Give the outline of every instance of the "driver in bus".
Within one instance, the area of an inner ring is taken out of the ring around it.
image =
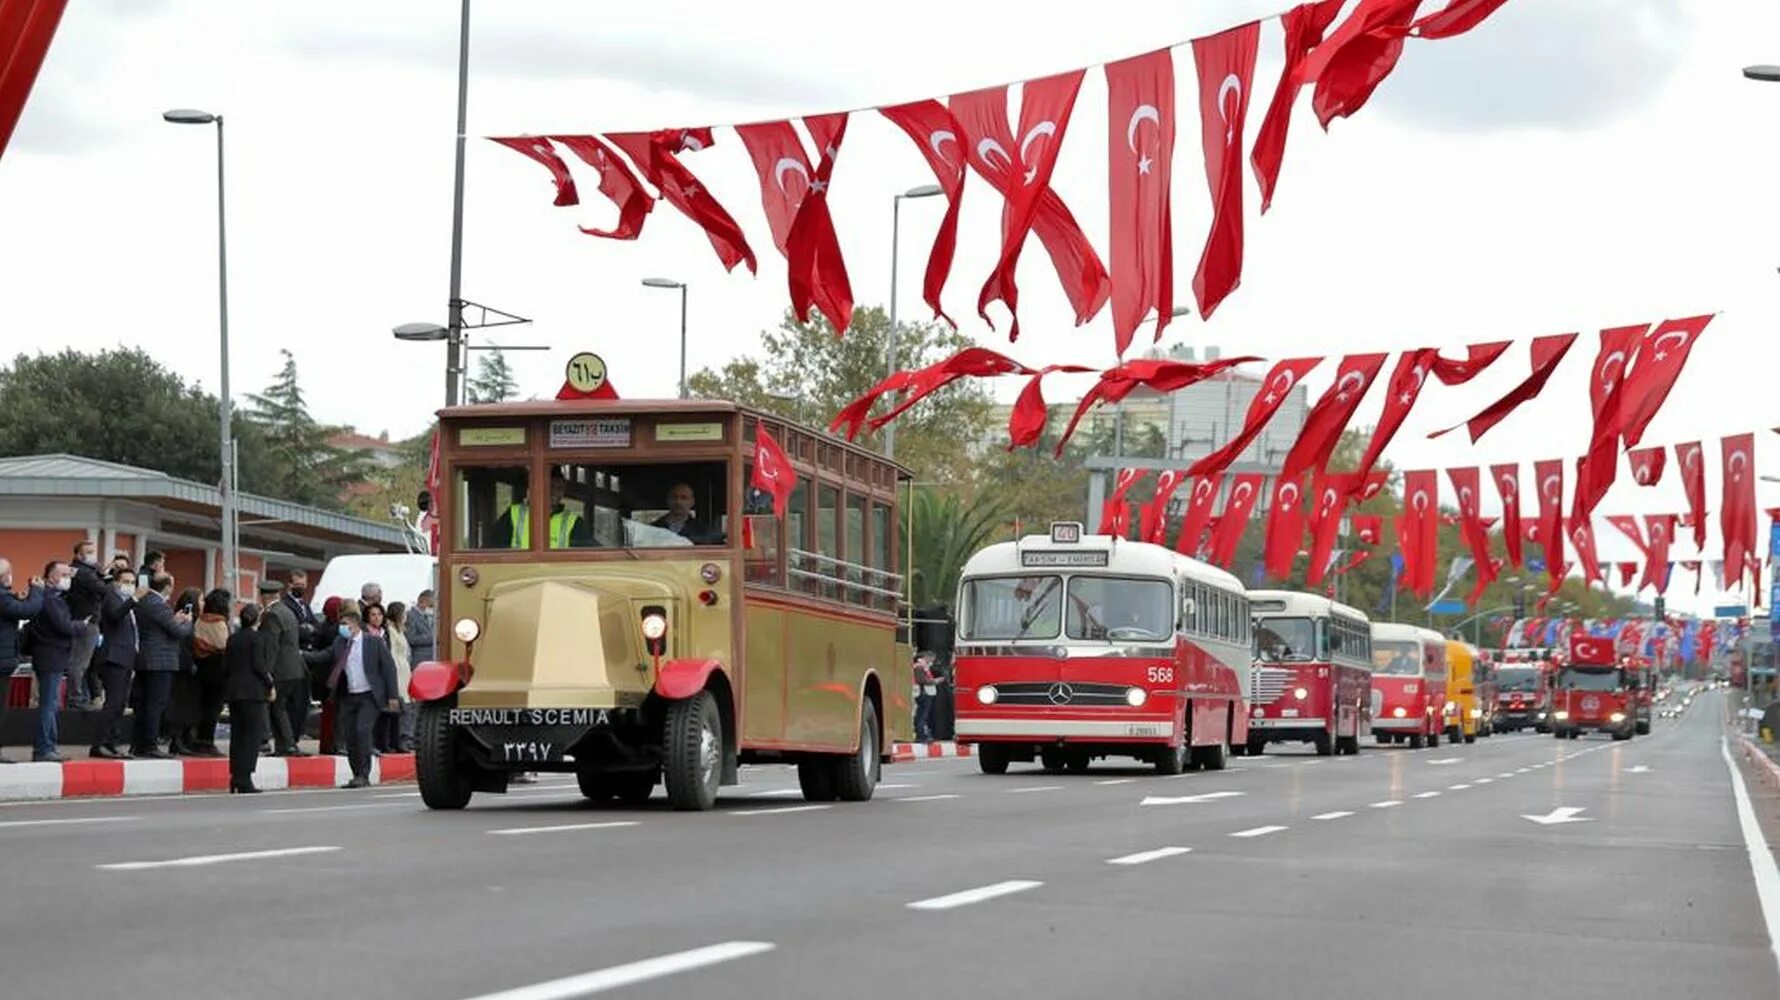
[[[582,516],[566,509],[565,504],[569,484],[559,469],[553,469],[550,481],[551,510],[548,545],[549,549],[586,548],[594,545],[590,526]],[[514,486],[514,501],[495,523],[492,536],[495,540],[506,540],[508,548],[525,549],[530,547],[531,520],[524,481]]]
[[[696,501],[693,487],[685,482],[677,482],[668,490],[667,497],[668,512],[653,522],[652,526],[673,532],[696,544],[708,544],[712,542],[712,533],[710,526],[696,517],[694,511]]]

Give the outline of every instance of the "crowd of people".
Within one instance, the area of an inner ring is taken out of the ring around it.
[[[385,605],[380,585],[365,584],[357,601],[328,598],[319,617],[308,604],[308,578],[302,569],[258,585],[258,602],[239,601],[228,590],[179,589],[160,552],[150,552],[139,570],[121,553],[101,567],[92,541],[81,541],[68,562],[51,561],[38,576],[19,580],[10,561],[0,557],[0,681],[9,680],[22,662],[29,660],[37,691],[31,760],[61,762],[60,711],[93,712],[91,757],[103,759],[222,757],[218,728],[226,708],[232,792],[256,792],[251,778],[258,756],[314,756],[303,747],[315,702],[320,702],[319,753],[347,755],[353,776],[345,787],[368,786],[373,756],[412,750],[416,710],[406,694],[412,665],[434,658],[437,626],[432,591],[423,591],[411,608],[398,601]],[[15,762],[0,753],[0,765]]]

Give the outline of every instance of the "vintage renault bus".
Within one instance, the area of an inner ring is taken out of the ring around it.
[[[515,771],[573,772],[588,799],[642,803],[660,782],[675,809],[709,809],[743,763],[795,763],[804,795],[814,801],[870,799],[894,739],[909,739],[911,708],[907,646],[899,643],[898,465],[868,451],[725,401],[574,400],[455,407],[440,412],[440,650],[448,656],[416,667],[410,689],[419,704],[417,773],[422,799],[432,809],[461,809],[476,791],[502,792]],[[775,516],[770,497],[750,487],[761,426],[780,444],[797,478],[786,516]]]
[[[1004,774],[1011,762],[1039,760],[1047,771],[1085,770],[1096,757],[1130,757],[1149,762],[1162,774],[1180,774],[1185,768],[1224,769],[1229,748],[1245,742],[1249,616],[1244,589],[1235,576],[1161,546],[1084,533],[1079,523],[1059,523],[1048,533],[988,546],[966,562],[958,592],[959,624],[954,654],[957,742],[974,747],[983,773]]]
[[[1413,749],[1439,746],[1443,727],[1443,710],[1447,697],[1446,639],[1437,631],[1403,623],[1373,623],[1372,628],[1371,724],[1374,736],[1380,744],[1406,742]]]
[[[1371,626],[1365,613],[1320,596],[1293,591],[1249,591],[1254,637],[1253,693],[1246,752],[1258,756],[1269,742],[1310,742],[1319,755],[1359,753],[1360,736],[1371,729]]]

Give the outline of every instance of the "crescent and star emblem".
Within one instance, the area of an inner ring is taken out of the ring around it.
[[[1227,127],[1226,136],[1226,145],[1230,145],[1233,141],[1234,126],[1231,120],[1241,107],[1242,93],[1242,81],[1236,73],[1229,73],[1220,85],[1217,97],[1219,113]],[[1236,100],[1229,113],[1225,113],[1225,96],[1232,91],[1236,92]]]
[[[1686,347],[1690,341],[1687,333],[1679,331],[1669,331],[1655,338],[1653,344],[1655,361],[1663,361],[1667,355],[1663,344],[1671,338],[1675,339],[1680,347]]]
[[[1342,375],[1336,385],[1337,392],[1336,397],[1337,401],[1345,402],[1348,398],[1349,393],[1347,388],[1350,378],[1355,388],[1364,382],[1364,376],[1357,372],[1350,371]]]
[[[1269,390],[1264,399],[1266,404],[1271,405],[1294,387],[1297,377],[1294,371],[1285,370],[1278,373],[1269,385]]]
[[[1702,449],[1696,445],[1683,450],[1681,454],[1683,467],[1691,472],[1697,467]]]
[[[1617,379],[1610,374],[1613,368],[1617,366],[1622,370],[1626,359],[1625,353],[1621,351],[1613,351],[1603,359],[1600,371],[1601,383],[1603,389],[1610,392],[1617,383]]]
[[[1209,494],[1211,490],[1211,483],[1206,480],[1202,480],[1195,485],[1193,493],[1195,506],[1203,501]]]
[[[1244,503],[1253,492],[1252,487],[1250,483],[1245,482],[1237,485],[1231,495],[1231,506],[1236,506]]]
[[[1141,122],[1148,120],[1160,128],[1159,111],[1156,106],[1149,104],[1142,104],[1133,110],[1127,125],[1127,141],[1129,150],[1134,154],[1139,154],[1135,141],[1136,131]],[[1153,162],[1148,156],[1140,154],[1137,162],[1138,174],[1147,175]]]
[[[1459,491],[1460,504],[1462,512],[1468,515],[1472,513],[1473,509],[1473,499],[1472,492],[1468,486]]]
[[[1326,514],[1334,509],[1337,498],[1336,492],[1331,488],[1326,488],[1322,497],[1322,505],[1324,513]]]
[[[1561,479],[1556,475],[1550,475],[1542,482],[1541,487],[1544,495],[1547,500],[1555,503],[1561,500]]]
[[[1056,129],[1054,122],[1045,119],[1033,126],[1021,140],[1019,152],[1022,162],[1030,162],[1029,150],[1033,142],[1041,136],[1054,136]],[[1033,183],[1039,171],[1036,166],[1030,166],[1025,173],[1025,182],[1029,184]]]
[[[786,157],[778,160],[774,167],[774,174],[776,183],[783,194],[789,194],[785,186],[785,173],[790,172],[795,172],[803,177],[807,186],[811,180],[808,169],[804,164],[793,158]]]
[[[1425,513],[1429,505],[1429,499],[1426,491],[1417,491],[1414,495],[1411,501],[1411,505],[1418,513]]]
[[[929,135],[929,144],[930,148],[938,159],[949,166],[951,162],[942,148],[944,143],[949,141],[956,145],[957,137],[951,130],[937,130]]]
[[[1500,490],[1506,499],[1512,500],[1516,497],[1517,491],[1517,485],[1515,480],[1511,477],[1505,475],[1499,481]]]
[[[1276,494],[1277,501],[1282,504],[1296,502],[1301,495],[1299,486],[1294,483],[1288,482],[1281,485]]]
[[[999,169],[1003,171],[1011,171],[1013,163],[1012,157],[1004,147],[996,140],[992,138],[983,138],[977,145],[977,154],[986,164],[992,167],[996,164],[991,154],[999,154],[1003,163]]]
[[[1748,456],[1746,452],[1739,450],[1733,452],[1728,461],[1727,465],[1732,474],[1732,479],[1740,482],[1742,469],[1748,465]]]

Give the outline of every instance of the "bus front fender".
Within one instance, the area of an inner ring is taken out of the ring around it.
[[[679,659],[664,661],[658,669],[653,691],[660,697],[671,700],[680,700],[690,697],[705,689],[712,674],[723,672],[721,664],[716,659]]]
[[[415,666],[412,671],[408,689],[409,696],[415,701],[424,703],[441,700],[453,694],[464,685],[466,669],[457,663],[437,661],[428,661]]]

